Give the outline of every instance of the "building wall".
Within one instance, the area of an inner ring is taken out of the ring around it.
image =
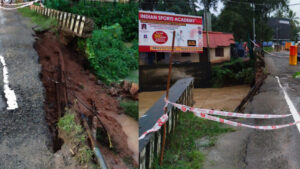
[[[182,56],[182,54],[180,53],[174,53],[173,57],[173,61],[182,62],[189,62],[187,61],[192,62],[194,63],[199,62],[199,53],[190,53],[190,56]]]
[[[226,47],[224,47],[224,56],[222,57],[217,57],[215,52],[215,48],[211,48],[210,51],[210,62],[213,63],[218,63],[228,61],[230,61],[231,57],[230,50],[230,46]]]
[[[156,58],[158,57],[159,53],[153,53],[151,54],[143,52],[140,52],[139,55],[139,65],[149,65],[148,60],[149,57],[151,57],[155,60],[153,60],[153,64],[169,64],[169,60],[171,53],[164,53],[164,59],[161,59],[156,62],[155,59]],[[190,53],[189,56],[181,56],[184,54],[180,53],[174,53],[173,58],[173,62],[181,62],[179,63],[187,62],[198,63],[199,61],[199,53]],[[153,56],[150,56],[151,55]]]

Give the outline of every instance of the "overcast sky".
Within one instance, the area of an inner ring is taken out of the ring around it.
[[[218,2],[217,11],[215,11],[212,9],[211,8],[211,12],[215,14],[216,15],[220,14],[221,10],[224,6],[223,3],[221,3],[220,1]],[[290,9],[294,11],[295,13],[296,11],[296,13],[299,18],[298,20],[300,21],[300,5],[296,5],[294,6],[290,6]],[[290,0],[290,1],[289,5],[290,4],[300,3],[300,0]]]

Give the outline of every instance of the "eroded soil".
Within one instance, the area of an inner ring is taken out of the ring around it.
[[[128,129],[133,130],[136,126],[136,131],[131,131],[136,133],[136,141],[137,139],[137,126],[131,118],[121,113],[117,96],[113,97],[108,94],[108,88],[97,80],[95,76],[87,69],[87,62],[83,55],[78,54],[72,45],[66,46],[59,42],[59,41],[55,34],[48,32],[38,34],[38,39],[35,45],[36,50],[40,58],[40,63],[42,66],[41,79],[44,85],[46,92],[46,98],[44,106],[46,113],[46,119],[53,138],[53,150],[55,151],[59,150],[62,144],[61,140],[57,137],[57,124],[59,117],[58,108],[60,103],[57,103],[57,99],[65,100],[61,98],[66,98],[65,104],[70,107],[72,107],[77,111],[89,117],[96,116],[89,110],[94,107],[98,116],[111,137],[113,147],[111,150],[105,143],[99,143],[100,148],[109,167],[110,168],[126,168],[129,166],[137,166],[137,143],[135,149],[134,145],[128,143],[135,135],[129,135]],[[121,121],[131,121],[132,125],[123,125]],[[64,81],[60,83],[58,82],[58,78],[62,78],[60,76],[64,76]],[[57,93],[58,88],[66,88],[66,91],[61,91],[62,89]]]

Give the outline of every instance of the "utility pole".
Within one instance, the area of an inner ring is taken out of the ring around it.
[[[209,44],[209,40],[208,27],[208,23],[207,10],[205,6],[204,17],[205,21],[206,33],[207,47],[207,52],[208,62],[210,62],[210,57]]]
[[[253,3],[253,38],[254,42],[256,38],[255,27],[255,3]]]

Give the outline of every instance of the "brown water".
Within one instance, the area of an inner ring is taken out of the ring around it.
[[[123,130],[127,136],[127,140],[128,148],[134,153],[133,157],[136,162],[138,163],[138,138],[138,122],[132,118],[124,114],[123,114],[116,116],[117,121],[121,124]]]
[[[240,103],[245,96],[246,96],[250,89],[250,85],[238,85],[236,86],[227,87],[219,88],[202,88],[194,89],[193,91],[194,107],[198,107],[212,109],[224,110],[229,111],[233,111]],[[166,91],[156,91],[154,92],[143,92],[139,93],[139,117],[141,117],[165,92]]]
[[[198,89],[194,89],[193,94],[194,100],[195,102],[194,107],[198,107],[210,109],[214,109],[230,111],[234,111],[235,108],[239,105],[242,100],[248,93],[250,89],[250,85],[239,85],[237,86],[226,87],[220,88],[214,88]]]
[[[150,107],[152,107],[155,102],[157,102],[160,97],[162,97],[163,94],[165,94],[165,91],[155,91],[151,92],[140,92],[139,95],[139,117],[143,116]]]

